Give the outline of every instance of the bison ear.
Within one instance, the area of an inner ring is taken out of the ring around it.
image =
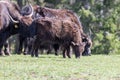
[[[52,27],[52,22],[48,20],[43,21],[45,22],[45,25],[49,26],[47,27]]]

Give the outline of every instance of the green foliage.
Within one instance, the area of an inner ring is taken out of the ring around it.
[[[116,54],[119,54],[120,50],[119,47],[120,49],[119,42],[120,44],[119,37],[120,37],[118,33],[120,29],[119,27],[120,22],[118,23],[117,23],[120,18],[120,12],[119,14],[120,9],[120,5],[118,5],[120,2],[120,1],[114,0],[111,1],[107,0],[103,0],[103,2],[100,2],[99,0],[93,3],[96,4],[91,6],[92,8],[89,10],[83,9],[85,8],[80,9],[79,14],[81,15],[81,19],[82,23],[84,26],[83,30],[88,32],[89,29],[92,29],[93,36],[92,40],[93,38],[93,53],[98,54],[114,54],[112,53]],[[114,2],[118,1],[117,2],[117,3]]]

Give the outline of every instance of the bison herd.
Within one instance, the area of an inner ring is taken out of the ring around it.
[[[82,26],[77,15],[72,11],[64,9],[54,9],[43,7],[37,5],[33,6],[31,4],[24,6],[21,10],[18,5],[10,1],[0,1],[0,55],[10,55],[9,47],[7,39],[11,36],[17,34],[19,34],[19,44],[20,42],[17,54],[21,54],[23,49],[23,45],[25,45],[24,50],[24,54],[30,54],[33,58],[33,56],[38,57],[38,50],[46,49],[48,54],[50,53],[52,49],[55,51],[55,55],[58,55],[58,50],[61,50],[63,55],[63,58],[67,58],[65,57],[71,58],[71,53],[70,55],[71,50],[71,48],[74,53],[76,58],[80,58],[81,55],[91,55],[91,50],[92,42],[88,35],[85,34],[82,28]]]

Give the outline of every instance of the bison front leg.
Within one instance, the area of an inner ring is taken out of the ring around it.
[[[54,44],[53,46],[55,53],[56,56],[58,56],[59,44]]]
[[[39,48],[35,49],[35,57],[39,57],[38,54],[38,49]]]
[[[79,46],[73,46],[73,49],[75,53],[75,56],[76,58],[80,58],[80,53]]]
[[[3,50],[2,51],[5,41],[6,41],[6,37],[5,34],[0,34],[0,56],[5,56],[5,54]]]
[[[4,45],[4,49],[5,47],[4,51],[5,55],[10,55],[10,51],[9,42],[7,40]]]
[[[23,54],[26,55],[27,55],[28,51],[28,47],[27,40],[25,40],[24,43],[24,49]]]
[[[34,57],[34,50],[31,50],[31,57]]]
[[[33,48],[31,51],[31,57],[35,57],[33,56],[38,57],[38,48]]]
[[[49,46],[47,52],[47,54],[50,54],[52,51],[52,46]]]
[[[63,53],[63,58],[66,58],[66,50],[64,48]]]
[[[71,58],[70,51],[70,45],[67,49],[67,54],[68,58]]]
[[[4,50],[3,52],[1,45],[0,48],[0,56],[5,56]]]
[[[17,54],[21,54],[22,53],[23,45],[25,38],[22,37],[24,36],[19,35],[19,44],[17,52]]]
[[[66,46],[63,51],[63,57],[66,58],[66,54],[68,58],[71,58],[70,51],[70,46]]]
[[[0,56],[5,56],[5,54],[3,50],[2,51],[3,45],[2,41],[1,43],[0,41]]]

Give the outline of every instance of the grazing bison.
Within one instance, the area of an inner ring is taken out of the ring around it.
[[[29,15],[23,16],[21,15],[20,10],[17,4],[13,3],[9,1],[0,1],[0,55],[4,55],[4,51],[2,51],[3,46],[8,38],[12,35],[19,33],[26,33],[27,29],[26,25],[27,26],[30,25],[32,22],[32,17],[31,19],[32,11]],[[5,52],[8,53],[10,52]]]
[[[57,44],[62,45],[64,46],[63,50],[64,50],[70,46],[71,45],[75,53],[75,57],[78,58],[79,58],[81,54],[84,51],[82,50],[84,47],[82,43],[81,34],[79,29],[77,25],[74,23],[68,20],[59,20],[55,18],[50,18],[46,17],[44,18],[39,18],[33,21],[32,26],[31,24],[30,28],[33,27],[35,28],[36,32],[36,37],[32,52],[32,54],[30,55],[34,56],[33,52],[34,53],[35,51],[35,56],[37,57],[38,56],[38,52],[37,54],[36,52],[38,49],[40,44]]]
[[[77,15],[73,12],[69,10],[63,9],[54,9],[43,7],[37,6],[35,10],[36,10],[36,14],[38,14],[43,17],[47,17],[52,18],[60,19],[64,20],[62,19],[66,20],[66,19],[70,21],[75,23],[79,28],[82,38],[86,38],[87,40],[88,37],[83,31],[82,26]],[[87,54],[87,51],[91,51],[86,49],[88,49],[87,46],[84,52],[85,53],[86,52]],[[89,41],[87,41],[87,42],[88,42]],[[90,48],[89,47],[89,49],[90,49]],[[68,51],[69,51],[69,50],[68,49]]]

